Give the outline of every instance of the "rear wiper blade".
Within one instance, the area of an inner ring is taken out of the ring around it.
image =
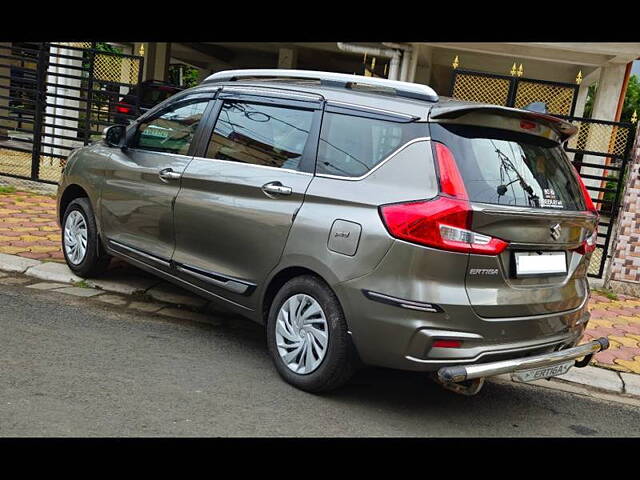
[[[505,169],[513,171],[516,175],[517,179],[506,184],[500,185],[497,188],[497,192],[500,197],[507,192],[507,187],[517,181],[525,192],[527,193],[529,202],[534,204],[531,206],[540,207],[539,198],[535,193],[533,189],[522,176],[509,157],[498,148],[494,144],[495,150],[503,164]]]

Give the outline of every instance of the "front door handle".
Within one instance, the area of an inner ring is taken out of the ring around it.
[[[160,169],[159,174],[158,174],[161,180],[166,182],[170,180],[176,180],[181,178],[181,174],[177,172],[173,171],[173,169],[171,168],[166,168],[161,170]]]
[[[271,182],[266,184],[262,186],[262,191],[269,197],[273,198],[273,195],[292,195],[292,188],[287,186],[282,185],[281,183],[276,181],[277,182]]]

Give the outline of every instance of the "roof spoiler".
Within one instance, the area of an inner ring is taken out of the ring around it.
[[[470,104],[463,105],[441,106],[434,106],[431,110],[429,120],[453,120],[469,113],[492,114],[537,122],[553,130],[560,137],[560,143],[564,142],[577,133],[578,128],[569,122],[547,114],[532,111],[494,105]]]

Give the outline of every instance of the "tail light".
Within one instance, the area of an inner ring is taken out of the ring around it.
[[[592,234],[587,237],[579,247],[574,250],[581,255],[585,255],[594,251],[596,247],[597,237],[598,233],[597,226],[592,233]]]
[[[390,234],[396,238],[423,245],[449,251],[490,255],[497,255],[507,247],[508,243],[500,239],[477,233],[471,230],[472,211],[464,184],[452,153],[444,144],[436,142],[434,148],[438,166],[441,195],[432,200],[386,205],[380,207],[381,217]]]
[[[120,103],[116,105],[116,110],[118,113],[127,114],[131,113],[131,106],[127,104],[123,103]]]
[[[596,208],[583,181],[580,176],[577,170],[573,166],[573,171],[576,179],[581,189],[583,196],[585,204],[587,210],[594,213],[597,216],[599,216],[598,210]]]

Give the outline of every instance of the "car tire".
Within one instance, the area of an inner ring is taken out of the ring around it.
[[[76,199],[69,203],[63,217],[61,238],[62,242],[62,250],[67,264],[73,273],[81,277],[89,278],[99,276],[105,272],[110,262],[110,256],[106,254],[100,244],[99,235],[92,208],[88,198],[83,197]],[[78,245],[85,244],[84,250]]]
[[[344,314],[336,295],[324,281],[314,275],[304,275],[293,278],[283,285],[274,298],[268,313],[267,324],[267,339],[269,351],[276,368],[281,377],[290,384],[304,391],[315,393],[327,392],[343,385],[351,378],[359,362],[347,328]],[[307,349],[311,349],[312,360],[309,364],[320,362],[314,367],[310,367],[309,372],[295,371],[296,367],[301,369],[305,359],[288,364],[285,360],[287,354],[294,355],[296,340],[307,344]],[[301,305],[299,317],[303,317],[309,312],[316,312],[318,306],[322,312],[310,315],[304,322],[311,322],[316,330],[312,331],[307,323],[296,332],[296,327],[291,328],[296,316],[293,312],[289,312],[289,328],[286,324],[287,313],[293,304]],[[328,334],[325,348],[320,347],[318,332],[325,330]],[[323,354],[321,359],[318,350],[322,348]],[[299,298],[301,302],[295,303]],[[286,348],[282,347],[284,341]]]

